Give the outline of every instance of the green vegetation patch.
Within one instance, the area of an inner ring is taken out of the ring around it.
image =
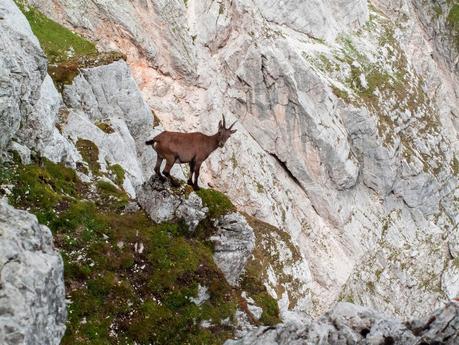
[[[121,187],[122,186],[125,179],[125,172],[122,166],[118,164],[114,164],[112,165],[108,165],[108,169],[114,177],[114,181],[117,185]]]
[[[100,174],[99,151],[98,147],[92,141],[81,138],[77,140],[76,147],[81,155],[84,161],[88,164],[89,168],[93,174],[98,175]]]
[[[33,32],[38,39],[42,48],[47,56],[50,63],[59,63],[67,60],[72,57],[83,56],[98,53],[94,44],[47,17],[34,7],[26,5],[23,1],[16,1],[16,3],[23,13],[29,22]]]
[[[122,60],[120,59],[126,60],[126,55],[119,52],[103,52],[84,56],[74,57],[62,62],[48,65],[48,72],[52,78],[58,90],[62,92],[65,85],[71,84],[76,76],[80,73],[80,69],[100,66],[109,64],[115,61]],[[106,125],[102,130],[110,130]]]
[[[96,184],[98,193],[101,200],[100,207],[107,209],[107,208],[112,209],[123,209],[123,207],[127,205],[129,199],[127,195],[123,190],[116,186],[111,182],[102,180],[98,180]]]
[[[197,193],[201,198],[205,206],[209,208],[209,214],[210,218],[218,218],[223,215],[227,214],[231,212],[236,211],[236,207],[232,203],[227,196],[222,193],[212,189],[200,189]]]
[[[81,68],[95,67],[108,64],[114,61],[122,59],[126,60],[126,55],[119,52],[98,52],[94,43],[54,21],[46,16],[36,8],[27,4],[27,2],[22,0],[15,0],[16,3],[27,19],[33,32],[38,39],[42,48],[46,55],[49,63],[48,68],[48,72],[52,78],[57,88],[62,92],[64,85],[71,84],[74,78],[78,75]]]
[[[107,207],[109,198],[128,200],[126,194],[108,181],[98,181],[96,191],[80,181],[73,170],[43,159],[36,159],[33,164],[25,166],[18,163],[3,163],[0,167],[0,185],[12,185],[9,201],[15,207],[29,210],[38,216],[40,222],[49,226],[53,233],[56,245],[63,256],[66,292],[71,302],[68,307],[68,320],[66,333],[62,341],[62,345],[117,344],[221,344],[233,335],[233,329],[222,320],[232,320],[240,299],[239,292],[230,287],[213,261],[211,246],[197,239],[184,237],[185,231],[180,224],[169,223],[153,224],[143,211],[124,214],[120,207]],[[198,283],[208,288],[209,299],[199,306],[190,300],[197,295]],[[205,321],[211,325],[207,328],[199,326]]]
[[[456,46],[459,50],[459,3],[455,3],[451,8],[448,14],[447,19],[448,24],[451,26],[453,33]]]
[[[108,134],[111,134],[115,132],[114,130],[109,123],[103,122],[98,122],[97,121],[96,126],[104,132]]]

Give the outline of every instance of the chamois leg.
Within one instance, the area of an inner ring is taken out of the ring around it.
[[[162,175],[160,170],[162,162],[163,162],[163,158],[158,155],[157,154],[157,159],[156,164],[154,170],[156,174],[162,182],[163,181],[165,180],[165,177]]]
[[[197,162],[195,165],[194,174],[194,178],[195,178],[193,186],[193,189],[197,191],[198,190],[201,188],[198,185],[198,181],[200,170],[200,169],[202,162]]]
[[[181,186],[180,185],[170,174],[170,170],[171,170],[175,162],[175,160],[173,159],[167,159],[166,157],[166,165],[163,171],[163,173],[170,181],[172,186],[177,187]]]
[[[193,158],[193,160],[189,162],[190,173],[189,174],[189,178],[187,182],[188,185],[192,186],[193,184],[193,183],[192,179],[195,168],[195,161]]]

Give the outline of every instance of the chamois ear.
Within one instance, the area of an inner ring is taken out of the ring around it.
[[[235,134],[233,133],[237,132],[237,129],[233,130],[231,130],[231,134]]]
[[[232,125],[227,129],[230,130],[231,130],[233,126],[234,126],[237,121],[237,120],[232,123],[234,124],[230,124]]]
[[[218,125],[218,129],[221,129],[222,127],[222,121],[220,120]]]

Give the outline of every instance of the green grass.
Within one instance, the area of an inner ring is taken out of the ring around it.
[[[236,211],[236,207],[232,203],[227,196],[220,192],[216,191],[212,189],[200,189],[197,193],[203,201],[204,205],[209,208],[209,214],[210,218],[217,218],[233,211]]]
[[[125,172],[121,165],[117,164],[113,164],[115,165],[110,165],[109,164],[108,169],[114,177],[114,181],[118,186],[122,186],[125,179]]]
[[[106,209],[122,209],[129,202],[129,198],[125,192],[110,182],[101,180],[96,183],[98,193],[101,199],[100,207]]]
[[[32,6],[27,6],[21,1],[15,1],[29,22],[33,32],[38,39],[42,48],[47,56],[50,63],[59,63],[67,60],[72,57],[88,55],[97,53],[97,50],[94,44],[45,16],[37,9]]]
[[[103,122],[98,122],[97,121],[96,126],[104,132],[108,134],[111,134],[115,132],[114,130],[109,123]]]
[[[459,49],[459,4],[457,3],[453,5],[448,14],[447,19],[448,24],[451,26],[453,32],[455,44],[456,44],[456,48]]]
[[[77,139],[76,147],[83,158],[83,160],[87,163],[90,170],[93,174],[98,175],[100,174],[99,151],[98,147],[91,141],[84,139]]]

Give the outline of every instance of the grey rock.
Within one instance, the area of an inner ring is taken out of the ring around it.
[[[456,259],[448,261],[444,270],[442,274],[441,281],[441,285],[442,289],[447,296],[447,297],[451,299],[455,298],[459,298],[459,260]]]
[[[192,39],[188,31],[183,17],[186,11],[186,4],[181,0],[171,0],[149,1],[141,4],[141,10],[133,3],[117,0],[108,2],[104,0],[97,0],[90,3],[84,0],[67,1],[39,0],[31,0],[30,2],[35,5],[47,15],[59,22],[64,22],[78,28],[80,32],[98,42],[99,46],[106,50],[117,50],[127,52],[129,57],[132,52],[134,58],[138,58],[137,50],[141,51],[149,63],[167,75],[194,80],[196,76],[196,65]],[[113,38],[114,30],[122,32],[131,39],[115,42]],[[156,23],[164,23],[157,26]],[[57,2],[59,6],[54,6]]]
[[[257,306],[254,300],[249,296],[247,294],[244,290],[241,295],[241,297],[243,297],[247,303],[247,307],[249,312],[258,320],[261,318],[263,311],[263,310],[261,307]]]
[[[14,141],[12,141],[9,147],[10,149],[18,154],[22,164],[30,164],[31,162],[31,151],[25,146],[18,143]]]
[[[1,39],[0,44],[0,82],[2,89],[0,96],[0,150],[4,149],[12,138],[17,142],[55,162],[64,162],[74,166],[79,157],[78,152],[59,132],[55,126],[58,110],[62,104],[61,99],[51,79],[47,74],[47,62],[36,37],[34,36],[26,19],[13,2],[8,0],[1,0],[0,5],[0,14],[6,18],[0,22]]]
[[[111,164],[119,163],[131,177],[134,188],[144,182],[151,173],[155,162],[156,155],[153,149],[145,145],[145,141],[158,132],[153,129],[153,117],[149,108],[143,99],[126,63],[121,60],[110,64],[92,68],[82,69],[80,74],[76,77],[71,85],[66,85],[63,94],[65,104],[77,118],[70,118],[64,129],[65,134],[75,139],[79,137],[94,141],[101,151],[101,162],[108,160]],[[110,122],[116,133],[110,134],[105,133],[95,126],[96,122]],[[81,121],[88,122],[86,126],[81,126]]]
[[[194,231],[201,220],[205,219],[208,213],[208,208],[203,206],[201,198],[194,192],[186,196],[183,190],[173,190],[168,181],[162,181],[154,175],[150,180],[137,188],[137,198],[138,202],[154,222],[159,223],[173,220],[183,220],[188,226],[190,231]]]
[[[216,233],[210,239],[214,246],[214,261],[223,273],[229,284],[233,286],[238,286],[240,277],[244,271],[246,263],[250,257],[255,245],[255,235],[253,230],[242,215],[238,213],[231,213],[221,217],[215,221]]]
[[[266,19],[271,22],[288,26],[295,30],[299,31],[312,36],[328,40],[334,39],[338,33],[342,32],[342,29],[349,30],[355,29],[367,21],[368,17],[368,10],[366,1],[354,0],[333,0],[324,2],[319,0],[307,1],[295,0],[283,2],[272,0],[256,0],[255,3]]]
[[[27,21],[12,0],[0,0],[0,14],[4,19],[0,21],[0,83],[1,87],[0,98],[0,150],[4,149],[20,127],[21,119],[31,112],[40,95],[40,88],[47,71],[47,63],[37,39],[33,34]]]
[[[53,246],[51,232],[47,227],[39,224],[36,217],[24,211],[17,210],[9,206],[3,198],[0,203],[0,343],[7,345],[58,345],[65,330],[66,312],[63,273],[63,263],[61,257]]]
[[[75,167],[77,161],[82,159],[75,146],[66,139],[59,131],[56,126],[59,111],[63,108],[62,98],[55,86],[50,76],[46,75],[40,87],[40,97],[31,111],[24,116],[21,121],[21,126],[16,135],[16,140],[18,140],[29,148],[40,153],[45,157],[54,162],[61,162],[69,165]]]
[[[454,258],[458,258],[459,256],[459,231],[456,230],[455,232],[454,230],[450,232],[448,240],[448,245],[449,251],[452,257]]]
[[[459,326],[459,307],[457,303],[451,302],[444,307],[436,311],[429,319],[404,323],[368,308],[363,307],[348,303],[338,303],[334,309],[315,321],[311,320],[295,323],[282,324],[272,327],[260,327],[251,331],[238,340],[227,340],[224,345],[318,345],[337,345],[360,344],[375,345],[380,344],[411,345],[420,344],[424,341],[428,345],[436,342],[447,345],[456,344],[459,339],[458,324]]]
[[[199,306],[206,302],[210,297],[209,293],[208,292],[208,288],[199,284],[198,285],[198,293],[196,297],[191,297],[190,300],[192,302]]]

